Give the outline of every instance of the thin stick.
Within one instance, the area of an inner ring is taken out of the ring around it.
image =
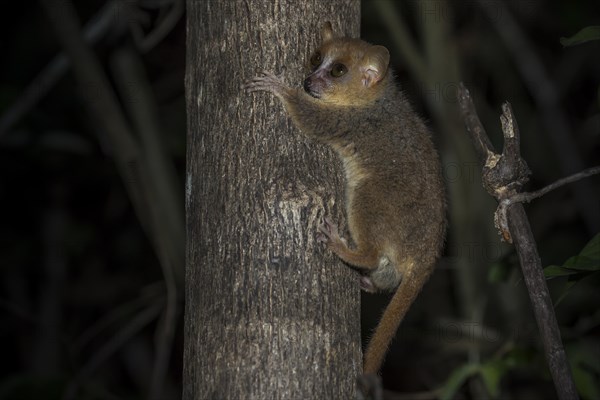
[[[477,3],[488,16],[491,23],[497,31],[514,60],[514,65],[521,75],[525,84],[537,107],[540,119],[543,123],[559,167],[565,175],[584,169],[583,161],[572,138],[572,130],[564,111],[559,103],[560,97],[558,91],[541,59],[530,40],[518,23],[505,3],[501,1],[478,0]],[[588,186],[581,184],[575,184],[572,189],[579,211],[583,216],[582,221],[587,227],[589,232],[596,232],[600,226],[600,209],[594,199],[593,193]]]
[[[592,167],[577,173],[560,179],[550,184],[543,188],[533,192],[518,193],[510,197],[508,200],[510,204],[517,202],[529,202],[532,200],[542,196],[547,193],[560,187],[587,177],[600,173],[600,166],[595,166],[597,167]]]
[[[33,108],[37,105],[64,75],[70,66],[70,60],[65,54],[61,52],[54,57],[46,66],[31,82],[27,87],[0,117],[0,137],[7,133],[16,124]],[[119,4],[116,0],[105,4],[102,8],[86,25],[84,31],[84,37],[86,41],[91,44],[95,44],[101,39],[110,31],[113,36],[117,33],[125,32],[127,26],[114,23],[114,17],[117,13]]]
[[[541,338],[547,362],[559,400],[569,400],[578,399],[577,392],[561,338],[552,302],[543,272],[541,262],[534,237],[522,204],[510,204],[526,181],[530,173],[525,162],[520,156],[519,143],[519,131],[516,120],[509,104],[504,105],[501,120],[505,142],[502,154],[497,154],[492,147],[480,121],[468,91],[461,82],[458,99],[465,124],[474,141],[481,158],[485,160],[482,176],[483,183],[487,191],[500,202],[496,215],[496,222],[506,240],[512,242],[516,249]],[[545,188],[541,191],[549,191],[553,188]],[[556,187],[567,182],[559,182]]]
[[[63,400],[70,400],[74,399],[81,384],[85,382],[105,361],[113,355],[128,341],[153,321],[164,307],[162,303],[156,303],[151,305],[144,310],[140,312],[126,325],[105,343],[79,370],[76,376],[70,381],[65,390],[62,397]]]

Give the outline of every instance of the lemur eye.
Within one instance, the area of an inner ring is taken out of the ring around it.
[[[321,64],[322,60],[322,57],[320,53],[318,52],[316,52],[311,56],[310,61],[310,62],[313,67],[317,67]]]
[[[338,63],[337,63],[332,67],[331,71],[331,75],[334,77],[339,77],[343,75],[348,71],[346,66],[342,64]]]

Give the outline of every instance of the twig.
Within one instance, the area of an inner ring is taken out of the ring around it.
[[[184,203],[177,185],[177,174],[162,139],[167,136],[161,129],[158,108],[146,71],[138,53],[132,46],[123,46],[114,52],[110,62],[117,87],[128,115],[138,136],[145,172],[143,185],[145,198],[153,200],[147,202],[157,254],[160,246],[166,246],[165,251],[174,270],[178,287],[182,287],[183,277],[185,234],[183,209],[181,205]]]
[[[43,250],[43,268],[39,271],[44,280],[39,300],[39,312],[41,324],[37,330],[37,336],[34,346],[34,353],[33,364],[37,373],[49,373],[55,370],[59,364],[59,350],[61,331],[64,321],[63,295],[67,276],[67,258],[64,243],[68,225],[68,214],[65,208],[65,188],[60,183],[53,187],[51,204],[43,220],[42,228]]]
[[[105,361],[111,356],[125,343],[155,319],[163,307],[159,302],[150,306],[138,314],[108,341],[89,359],[87,363],[82,366],[73,381],[69,383],[63,394],[63,400],[70,400],[74,398],[81,383],[85,380]]]
[[[70,65],[70,61],[64,53],[59,53],[54,57],[38,75],[33,80],[16,100],[9,107],[0,118],[0,137],[5,134],[44,97],[66,72]],[[119,6],[119,1],[110,1],[104,5],[100,11],[86,24],[84,31],[84,37],[87,42],[91,44],[96,44],[111,28],[115,34],[115,27],[120,28],[120,32],[125,32],[125,25],[119,26],[114,24],[116,12]]]
[[[564,113],[559,104],[559,98],[558,91],[550,78],[546,69],[541,61],[529,39],[518,24],[508,8],[503,2],[480,0],[478,2],[481,8],[485,12],[503,40],[506,47],[515,61],[515,65],[540,111],[541,118],[555,151],[558,164],[564,174],[569,174],[583,169],[583,163],[576,147],[572,140],[571,129]],[[590,232],[596,232],[600,227],[600,210],[590,188],[582,184],[574,184],[573,189],[574,197],[584,218],[583,219]],[[503,18],[498,18],[499,14]]]
[[[595,166],[597,167],[592,167],[564,178],[562,178],[550,184],[543,188],[533,192],[518,193],[506,200],[511,204],[517,202],[529,202],[532,200],[542,196],[545,194],[562,186],[596,174],[600,173],[600,166]]]
[[[58,37],[71,61],[75,75],[81,85],[94,83],[94,98],[87,98],[91,113],[101,124],[112,143],[116,164],[123,179],[141,224],[152,242],[159,258],[167,288],[167,300],[165,320],[159,335],[156,364],[153,378],[157,378],[151,388],[150,397],[159,396],[170,356],[172,339],[177,312],[177,289],[174,267],[178,266],[174,252],[170,252],[158,233],[163,226],[164,219],[159,213],[154,188],[149,182],[157,177],[150,177],[146,158],[148,154],[142,151],[134,137],[105,74],[95,55],[83,39],[77,16],[71,3],[63,1],[43,0],[42,4],[53,23]],[[86,96],[92,96],[86,92]]]
[[[114,0],[106,3],[92,18],[86,25],[84,29],[84,38],[89,44],[94,44],[100,41],[109,31],[113,37],[121,35],[126,32],[128,27],[124,22],[129,22],[129,26],[139,49],[144,53],[152,49],[170,33],[182,16],[184,9],[183,0],[173,0],[170,8],[165,4],[160,3],[155,6],[168,9],[160,19],[158,26],[144,37],[142,28],[137,25],[135,18],[125,18],[119,19],[114,17],[122,14],[122,7],[134,7],[135,5]],[[59,53],[53,58],[25,89],[21,94],[0,117],[0,137],[7,133],[24,116],[49,92],[66,72],[70,66],[70,61],[64,53]]]
[[[386,28],[387,28],[394,43],[401,51],[405,58],[404,60],[408,65],[412,73],[416,75],[418,81],[423,82],[428,82],[428,68],[424,56],[420,54],[414,40],[411,40],[411,36],[410,31],[402,17],[398,13],[396,5],[392,0],[382,0],[371,3],[378,12],[379,17]]]
[[[459,104],[463,118],[473,144],[476,150],[477,155],[482,163],[486,165],[491,165],[496,157],[493,147],[479,118],[475,111],[475,107],[470,96],[462,98]],[[463,94],[463,92],[459,92],[459,96]]]
[[[142,27],[135,23],[135,18],[131,18],[130,24],[133,38],[137,46],[142,52],[146,52],[154,47],[171,32],[183,14],[185,6],[183,0],[171,0],[163,2],[153,2],[149,1],[142,5],[145,7],[159,8],[159,23],[151,32],[144,34]],[[171,3],[171,8],[167,6]]]
[[[495,216],[496,225],[503,234],[504,238],[509,242],[511,241],[509,232],[510,232],[507,219],[507,211],[509,206],[515,203],[528,202],[545,194],[563,185],[574,182],[589,176],[600,173],[600,166],[594,167],[561,179],[537,191],[533,192],[516,193],[507,198],[500,200]]]
[[[500,226],[503,237],[508,241],[512,241],[516,249],[542,341],[548,365],[559,399],[566,400],[579,399],[563,346],[551,299],[543,273],[541,262],[529,223],[522,204],[518,203],[497,208],[496,221],[506,221],[506,226]],[[458,99],[461,111],[468,131],[473,137],[474,142],[483,144],[476,147],[485,162],[482,173],[485,189],[500,202],[510,199],[515,196],[527,180],[530,173],[524,161],[520,158],[518,126],[509,104],[504,105],[501,119],[505,143],[502,154],[497,154],[488,139],[483,138],[486,134],[478,117],[468,90],[460,83]]]
[[[179,312],[177,300],[178,296],[177,281],[183,281],[183,271],[184,237],[183,216],[179,214],[181,201],[176,197],[175,174],[161,143],[162,133],[159,128],[157,107],[152,100],[153,96],[142,64],[133,49],[124,47],[116,51],[112,61],[112,65],[117,84],[139,135],[146,168],[151,179],[145,179],[143,187],[146,191],[145,197],[154,200],[148,202],[149,215],[153,234],[152,241],[157,252],[167,291],[167,300],[164,316],[157,329],[155,362],[147,399],[154,400],[161,398],[163,385],[167,374],[173,343],[173,338]]]
[[[116,164],[142,225],[147,232],[149,224],[147,206],[141,186],[142,165],[139,149],[132,132],[119,106],[119,102],[97,58],[89,46],[83,40],[78,18],[71,2],[64,1],[42,0],[43,5],[55,29],[57,36],[70,60],[76,78],[82,89],[89,88],[93,85],[93,90],[81,91],[92,116],[98,123],[111,142]]]
[[[113,307],[107,314],[100,318],[79,335],[72,343],[72,348],[75,353],[80,353],[91,341],[95,339],[103,332],[126,319],[132,318],[140,310],[146,307],[159,296],[164,296],[163,283],[159,281],[151,284],[141,290],[141,295],[130,301]]]

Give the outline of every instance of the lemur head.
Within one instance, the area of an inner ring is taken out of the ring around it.
[[[371,103],[381,96],[386,82],[390,79],[388,71],[389,53],[385,47],[377,45],[372,45],[359,39],[334,36],[330,22],[326,22],[322,29],[322,44],[310,57],[311,74],[304,80],[304,90],[310,95],[327,103],[352,106],[367,104]]]

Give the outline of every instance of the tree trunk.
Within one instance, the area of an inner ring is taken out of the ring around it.
[[[303,1],[188,1],[188,26],[186,87],[188,122],[188,141],[186,191],[187,256],[183,399],[349,399],[354,397],[355,379],[361,372],[359,288],[356,275],[315,240],[316,229],[324,214],[343,222],[343,177],[340,163],[329,149],[305,139],[291,124],[278,100],[267,94],[248,95],[240,90],[241,83],[263,69],[283,74],[287,82],[301,85],[310,52],[320,40],[320,26],[329,19],[338,32],[357,37],[359,32],[359,0]]]

